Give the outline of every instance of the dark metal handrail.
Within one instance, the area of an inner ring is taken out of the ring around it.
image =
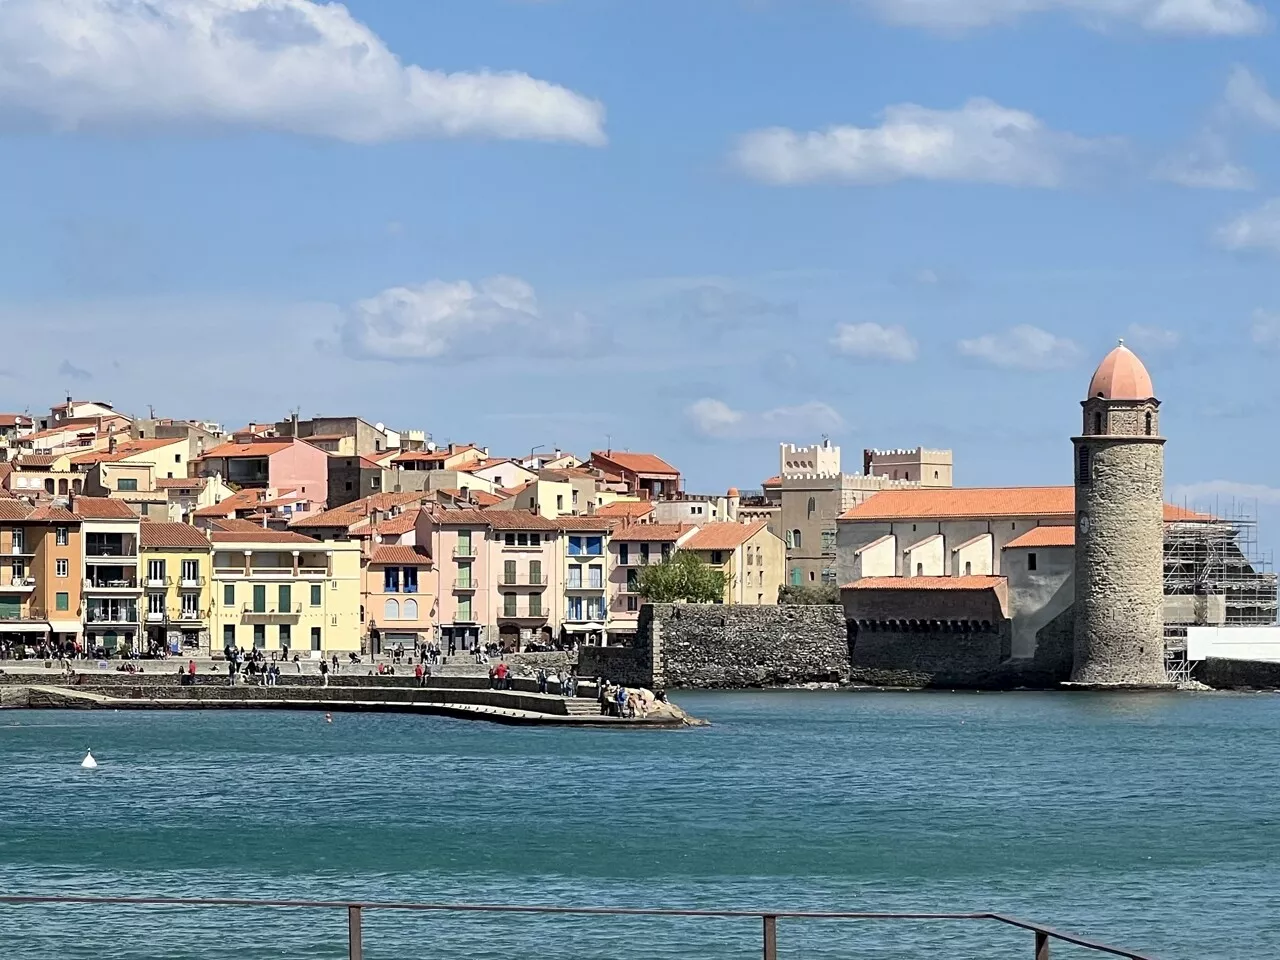
[[[262,900],[230,898],[159,898],[114,896],[18,895],[0,894],[0,904],[73,904],[145,906],[345,909],[348,914],[349,960],[363,960],[362,915],[364,910],[395,910],[466,913],[475,912],[522,914],[654,916],[761,920],[763,960],[777,960],[777,920],[990,921],[1034,933],[1034,960],[1049,960],[1049,943],[1054,940],[1128,960],[1155,960],[1148,955],[1120,948],[1046,926],[998,913],[923,913],[651,908],[507,905],[357,901]]]

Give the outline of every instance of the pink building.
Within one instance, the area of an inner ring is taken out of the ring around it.
[[[432,574],[433,562],[425,547],[411,545],[376,545],[364,568],[363,605],[368,642],[367,651],[372,654],[389,653],[400,645],[411,654],[421,643],[433,639],[433,614],[436,596]]]
[[[243,489],[265,488],[276,491],[292,491],[303,499],[323,509],[328,493],[328,454],[304,440],[293,438],[252,438],[223,444],[210,450],[195,461],[198,476],[211,476],[219,473],[225,481]]]

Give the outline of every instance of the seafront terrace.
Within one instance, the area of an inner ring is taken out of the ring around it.
[[[1093,954],[1136,960],[1156,960],[1151,956],[999,913],[974,913],[812,912],[779,910],[683,909],[571,906],[491,905],[476,904],[233,899],[229,898],[162,898],[0,894],[0,904],[19,909],[50,905],[85,908],[89,914],[81,928],[87,932],[79,948],[90,948],[93,935],[91,908],[117,906],[192,910],[276,909],[285,910],[345,911],[347,919],[347,960],[363,960],[365,940],[363,927],[365,914],[376,911],[445,914],[482,914],[542,917],[658,918],[732,922],[753,925],[758,932],[762,960],[777,960],[780,921],[783,928],[795,924],[820,921],[876,921],[894,923],[984,924],[991,928],[1013,929],[1027,934],[1027,955],[1035,960],[1050,960],[1053,942],[1079,947]]]

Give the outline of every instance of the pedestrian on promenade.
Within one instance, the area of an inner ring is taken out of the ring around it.
[[[338,672],[340,663],[339,659],[336,653],[332,654],[332,669],[335,674]]]
[[[293,662],[300,676],[302,672],[302,668],[299,656],[295,653],[293,656]]]
[[[488,683],[490,689],[496,689],[496,666],[490,666],[488,673]]]
[[[328,661],[321,659],[319,666],[323,687],[327,687],[329,684],[329,665]]]
[[[600,708],[600,714],[603,716],[608,714],[608,682],[600,677],[596,677],[597,693],[597,697]]]
[[[548,677],[545,667],[539,667],[536,674],[537,686],[538,692],[543,694],[547,693]]]
[[[415,667],[415,677],[418,687],[424,687],[424,665],[420,662]]]
[[[571,669],[567,682],[568,686],[567,696],[571,698],[576,697],[578,684],[578,678],[576,674],[576,670]]]

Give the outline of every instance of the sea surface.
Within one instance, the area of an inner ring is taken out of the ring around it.
[[[447,719],[373,715],[260,712],[0,712],[0,892],[874,911],[1003,911],[1172,960],[1280,956],[1280,695],[888,694],[758,692],[680,695],[676,701],[714,726],[676,731],[529,730]],[[185,958],[215,960],[346,957],[345,915],[339,911],[0,906],[0,955],[7,960],[68,958]],[[396,958],[744,958],[760,956],[759,921],[376,913],[365,916],[365,957]],[[781,921],[780,958],[1032,958],[1032,935],[987,923]],[[1055,947],[1056,958],[1101,957],[1072,947]],[[79,768],[86,747],[93,747],[100,769]]]

